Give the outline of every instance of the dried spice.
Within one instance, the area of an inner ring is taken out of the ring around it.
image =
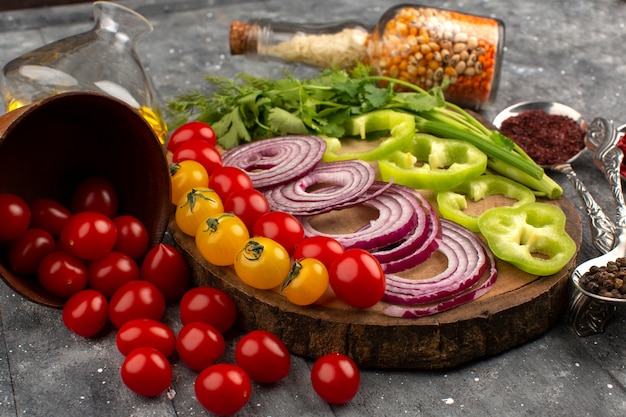
[[[582,288],[590,293],[609,298],[622,299],[626,299],[626,285],[624,285],[626,280],[626,257],[621,257],[614,261],[608,262],[606,266],[599,267],[595,266],[591,267],[589,271],[582,276],[580,282]]]
[[[550,114],[542,110],[527,110],[517,115],[509,118],[502,122],[500,132],[514,141],[538,164],[546,166],[564,163],[576,155],[584,146],[584,131],[576,121],[568,116]]]

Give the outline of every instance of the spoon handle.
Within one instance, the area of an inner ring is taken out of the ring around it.
[[[619,135],[612,122],[602,118],[597,118],[592,121],[589,131],[589,135],[592,135],[600,145],[597,149],[594,156],[594,161],[599,164],[611,188],[617,207],[617,218],[616,225],[622,228],[626,227],[626,203],[622,188],[620,173],[620,168],[623,157],[623,152],[616,146],[619,139]],[[603,136],[604,140],[600,140]]]
[[[593,197],[584,184],[578,177],[571,164],[564,164],[553,167],[553,169],[565,174],[576,190],[578,195],[583,203],[589,220],[590,231],[592,236],[592,242],[596,249],[603,253],[610,251],[614,245],[615,227],[613,223]]]

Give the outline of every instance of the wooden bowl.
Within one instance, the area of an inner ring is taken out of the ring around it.
[[[114,184],[119,200],[119,214],[133,215],[142,221],[147,229],[151,246],[158,244],[162,239],[167,228],[170,210],[170,196],[171,190],[168,164],[162,147],[152,129],[134,108],[110,96],[94,92],[69,92],[50,97],[0,116],[0,193],[15,193],[28,201],[43,197],[55,199],[68,206],[73,191],[79,182],[91,176],[103,176]],[[6,261],[6,249],[0,257],[0,275],[11,288],[29,300],[47,306],[61,308],[65,300],[51,294],[40,285],[35,277],[24,277],[11,272]]]

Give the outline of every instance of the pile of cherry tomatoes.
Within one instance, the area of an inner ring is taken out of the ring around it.
[[[116,346],[124,357],[120,371],[121,379],[128,388],[142,396],[158,396],[169,389],[172,379],[171,361],[175,355],[189,368],[198,372],[195,384],[196,397],[202,406],[216,415],[230,415],[243,407],[251,399],[251,380],[261,383],[275,383],[288,375],[291,365],[289,352],[282,341],[271,332],[256,330],[243,335],[236,345],[235,363],[218,363],[225,350],[225,334],[236,322],[236,305],[226,293],[213,287],[192,287],[189,268],[183,256],[175,247],[162,243],[150,249],[147,230],[138,218],[118,212],[117,193],[105,177],[86,178],[75,190],[67,207],[55,200],[42,198],[27,202],[16,194],[0,193],[0,246],[3,262],[15,273],[38,280],[46,290],[66,300],[61,318],[69,331],[86,338],[102,334],[110,322],[116,329]],[[189,208],[192,204],[199,210],[177,210],[176,221],[181,230],[195,237],[199,249],[208,262],[221,266],[233,265],[241,280],[258,288],[279,289],[294,303],[304,305],[316,302],[329,294],[354,293],[354,286],[363,284],[375,287],[376,269],[359,275],[367,277],[350,284],[354,263],[361,255],[344,248],[333,239],[320,236],[304,238],[302,227],[296,218],[286,213],[271,211],[263,194],[254,189],[248,175],[237,168],[222,166],[210,126],[193,122],[178,128],[167,145],[173,153],[172,176],[172,196],[178,207]],[[331,403],[343,403],[352,399],[359,389],[360,375],[356,364],[344,354],[334,353],[318,358],[311,372],[311,385],[321,398]],[[178,302],[182,327],[178,334],[161,321],[170,302]],[[345,301],[362,309],[375,302],[358,294],[352,301],[348,296]]]

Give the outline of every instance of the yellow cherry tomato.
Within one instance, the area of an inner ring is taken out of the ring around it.
[[[222,213],[218,215],[210,217],[201,223],[196,232],[195,237],[196,246],[203,257],[206,261],[214,265],[221,266],[228,266],[233,264],[236,256],[250,238],[248,230],[246,226],[240,218],[231,213]]]
[[[192,160],[184,160],[170,165],[170,169],[172,197],[172,204],[176,204],[180,201],[181,197],[193,188],[204,187],[208,187],[209,180],[209,176],[203,165],[196,161]]]
[[[234,267],[237,275],[242,281],[251,286],[258,289],[271,289],[279,286],[286,278],[291,266],[291,259],[284,247],[275,241],[269,238],[257,236],[249,239],[235,257]]]
[[[213,190],[203,187],[193,188],[181,197],[177,205],[175,213],[175,220],[178,227],[185,233],[190,236],[194,236],[197,231],[200,224],[209,217],[224,212],[223,204],[217,193]]]
[[[314,258],[305,258],[294,262],[286,280],[283,283],[282,290],[288,300],[297,305],[303,306],[312,304],[319,300],[329,287],[329,277],[327,269],[322,262]]]

